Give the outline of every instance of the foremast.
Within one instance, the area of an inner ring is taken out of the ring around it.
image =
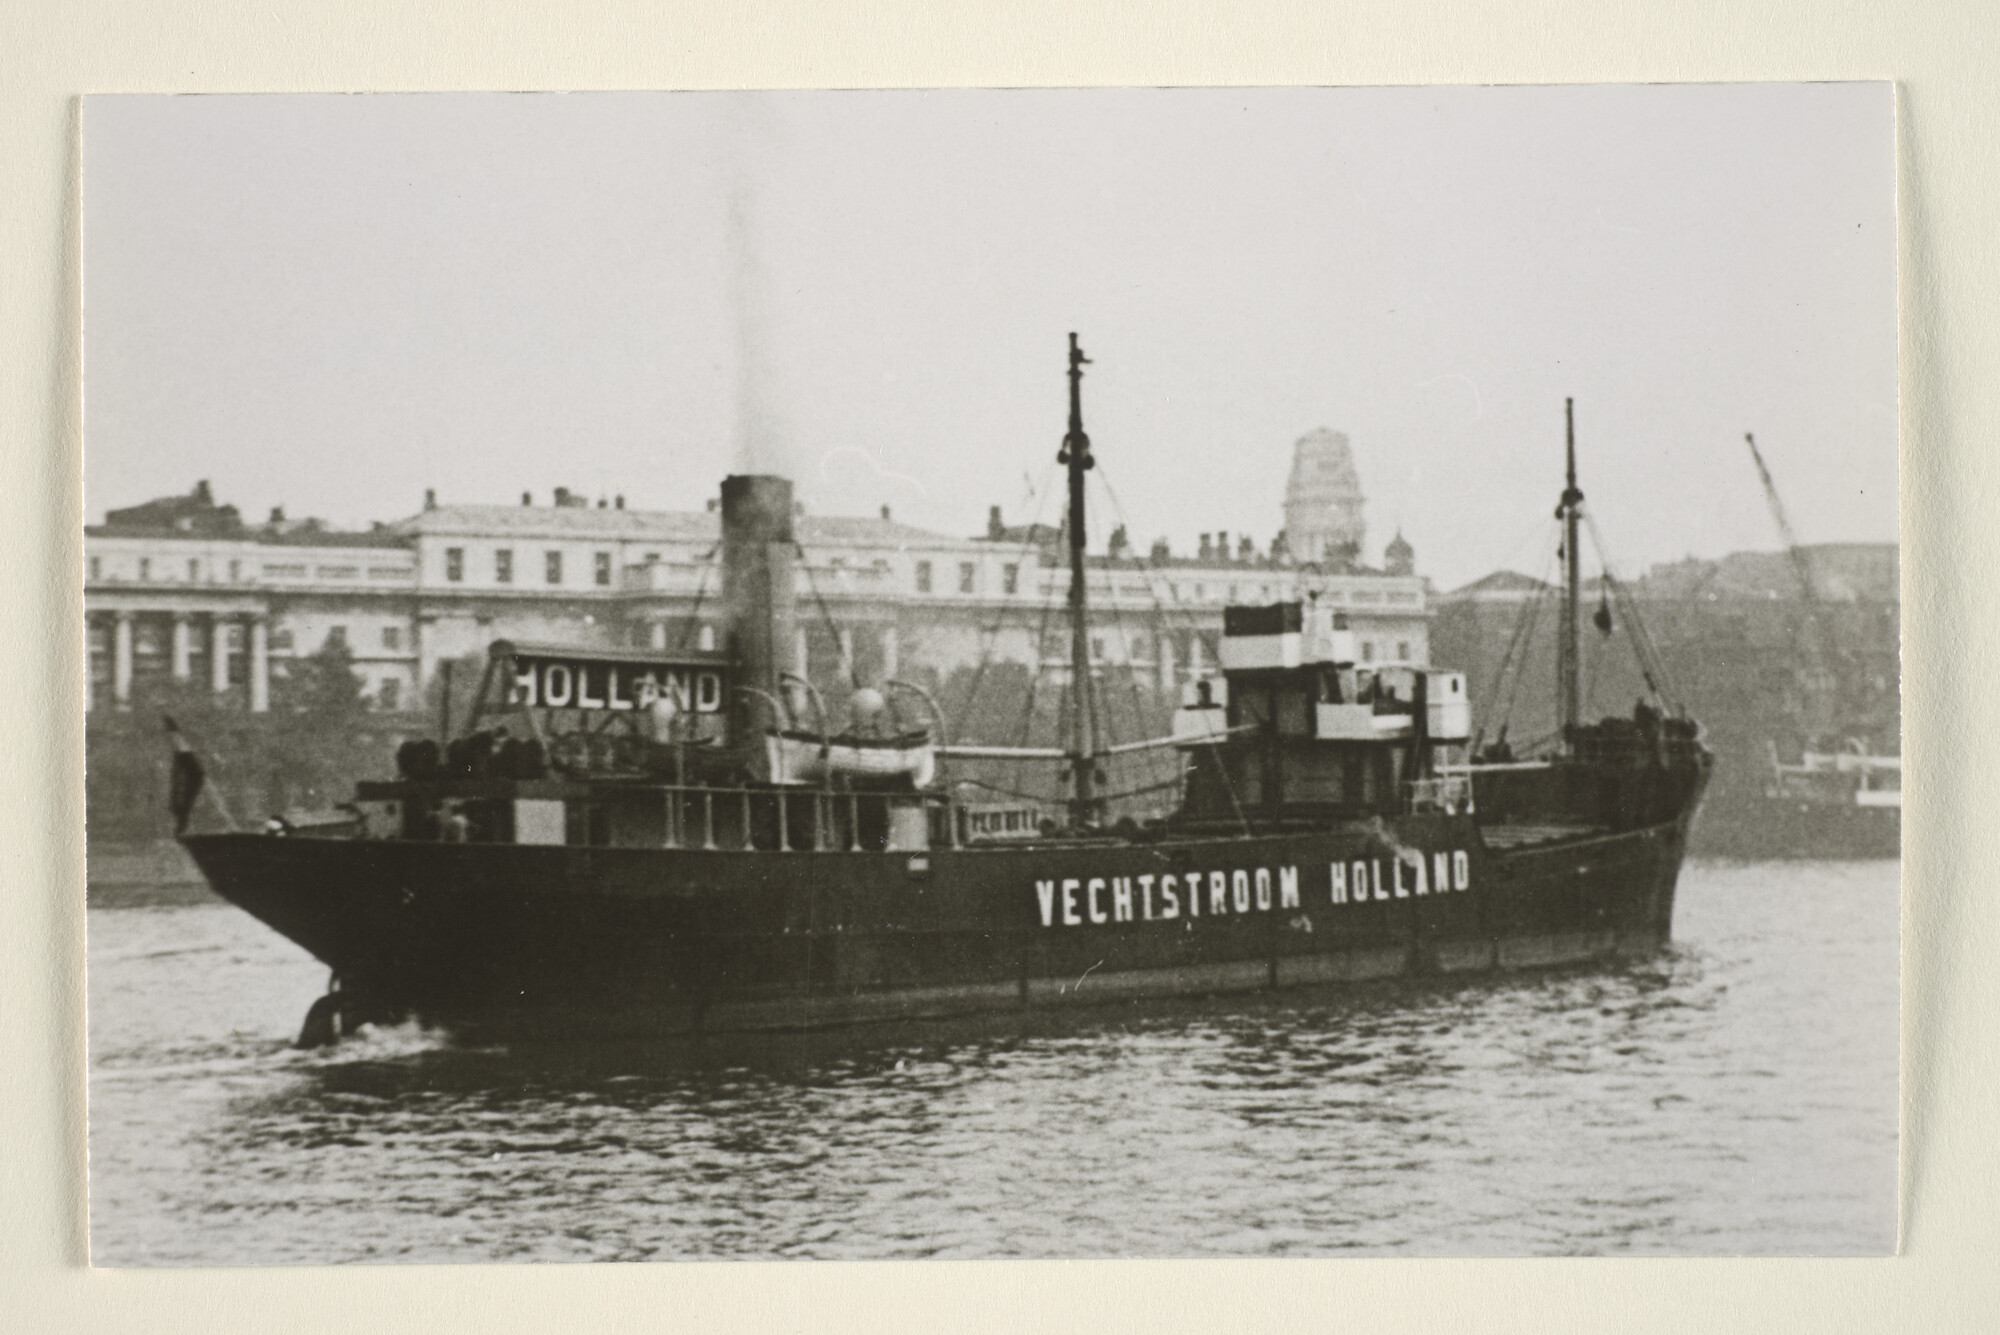
[[[1579,525],[1584,494],[1578,489],[1573,410],[1573,398],[1565,398],[1566,439],[1566,485],[1555,514],[1564,524],[1563,549],[1565,575],[1563,614],[1559,630],[1558,663],[1559,711],[1563,746],[1568,749],[1581,722],[1580,677],[1580,577]]]
[[[1068,467],[1068,535],[1071,577],[1067,603],[1071,630],[1071,674],[1073,698],[1068,756],[1074,782],[1070,823],[1078,828],[1097,823],[1099,801],[1095,789],[1097,751],[1088,626],[1085,507],[1085,474],[1095,466],[1083,424],[1080,389],[1084,366],[1090,362],[1079,347],[1077,333],[1069,333],[1069,414],[1067,431],[1057,461]]]

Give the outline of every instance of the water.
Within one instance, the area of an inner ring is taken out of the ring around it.
[[[1145,1006],[1058,1017],[856,1032],[665,1053],[620,1045],[466,1049],[409,1025],[308,1055],[287,1046],[326,975],[308,956],[226,905],[90,911],[91,1229],[96,1261],[113,1265],[812,1257],[1428,1254],[1810,1254],[1885,1252],[1895,1245],[1898,1060],[1898,872],[1894,863],[1690,866],[1683,875],[1674,949],[1656,959],[1613,969]]]

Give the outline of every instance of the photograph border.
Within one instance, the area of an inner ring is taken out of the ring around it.
[[[758,7],[548,9],[520,2],[410,9],[348,4],[290,16],[208,0],[163,11],[120,0],[61,6],[40,0],[0,43],[0,135],[21,178],[3,249],[19,300],[0,315],[5,365],[6,505],[21,595],[6,602],[11,756],[0,772],[9,871],[0,927],[0,1051],[21,1091],[0,1104],[6,1156],[3,1311],[21,1329],[264,1329],[281,1309],[288,1329],[532,1329],[658,1317],[728,1329],[1016,1328],[1066,1319],[1111,1329],[1299,1325],[1331,1312],[1372,1329],[1750,1329],[1972,1330],[1993,1302],[1995,1148],[1980,1119],[1999,1092],[1979,1041],[1997,986],[1973,951],[2000,935],[2000,906],[1975,883],[1991,838],[1992,780],[1969,762],[1993,725],[1970,665],[1995,660],[1995,630],[1965,591],[1996,570],[1994,534],[1977,531],[1989,471],[1975,442],[1996,435],[1989,393],[1996,354],[1993,241],[1980,230],[2000,200],[1980,148],[1994,139],[1996,101],[1973,34],[1986,30],[1970,0],[1912,11],[1879,0],[1837,25],[1802,0],[1750,16],[1682,8],[1664,25],[1647,5],[1540,4],[1497,20],[1462,0],[1412,13],[1386,4],[1336,22],[1311,6],[1020,6],[949,16],[914,6],[825,13],[798,0]],[[1902,1255],[1890,1261],[1470,1261],[740,1264],[107,1272],[87,1269],[83,1069],[79,95],[86,92],[1688,81],[1840,77],[1897,79],[1907,748],[1921,774],[1905,829]],[[1975,744],[1947,751],[1939,737],[1971,735]]]

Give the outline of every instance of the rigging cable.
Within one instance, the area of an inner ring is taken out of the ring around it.
[[[1600,530],[1587,512],[1585,518],[1611,590],[1628,622],[1630,637],[1642,672],[1655,696],[1662,697],[1678,711],[1684,712],[1684,700],[1676,682],[1639,612],[1637,602],[1624,585],[1609,573],[1613,564]]]
[[[1232,808],[1246,835],[1253,834],[1254,830],[1237,792],[1235,783],[1227,766],[1218,760],[1216,766]],[[1130,520],[1100,460],[1097,469],[1099,480],[1119,520],[1129,531]],[[1182,612],[1189,629],[1191,647],[1206,642],[1211,643],[1211,660],[1220,665],[1219,645],[1206,636],[1194,622],[1192,610]],[[1147,569],[1147,587],[1157,613],[1166,622],[1167,615],[1152,573],[1154,568],[1149,565]],[[1187,772],[1183,765],[1183,779]]]
[[[1502,731],[1509,725],[1527,673],[1528,660],[1532,652],[1534,631],[1542,609],[1553,590],[1547,578],[1555,557],[1549,554],[1546,558],[1533,595],[1524,607],[1517,625],[1514,644],[1519,646],[1520,656],[1513,664],[1514,673],[1512,684],[1498,715]],[[1504,672],[1507,665],[1503,661],[1503,677],[1495,685],[1496,697],[1505,683]],[[1512,659],[1515,646],[1510,646],[1508,659]]]
[[[1044,655],[1048,625],[1054,609],[1054,583],[1050,582],[1045,585],[1041,614],[1034,641],[1035,664],[1022,714],[1020,731],[1016,745],[1026,747],[1031,737],[1042,677],[1045,670]],[[1062,696],[1058,699],[1057,737],[1063,736]],[[1017,761],[1012,769],[1017,775],[1021,770]]]
[[[1040,803],[1046,800],[1043,796],[1023,790],[1008,787],[977,779],[964,779],[959,782],[1023,800]],[[1160,782],[1105,795],[1107,800],[1120,799],[1178,787],[1179,779]]]
[[[1525,642],[1531,626],[1529,617],[1530,605],[1543,595],[1547,579],[1539,575],[1533,580],[1534,590],[1531,596],[1517,611],[1509,641],[1491,685],[1492,695],[1496,703],[1504,693],[1509,673],[1515,666],[1516,654],[1526,654]],[[1548,568],[1546,561],[1542,569],[1544,577]]]
[[[809,591],[818,609],[823,623],[838,653],[840,649],[840,638],[839,627],[832,617],[830,610],[815,581],[803,545],[795,540],[793,544],[798,557],[800,570],[804,573]],[[857,667],[852,654],[841,654],[850,684],[850,690],[857,691],[861,688]]]
[[[1107,566],[1110,581],[1112,619],[1115,632],[1126,653],[1125,675],[1132,718],[1141,736],[1150,731],[1148,711],[1130,658],[1131,640],[1125,626],[1124,613],[1120,602],[1119,569],[1115,566]],[[1171,770],[1177,782],[1181,769],[1177,758],[1147,753],[1130,757],[1156,775]],[[1154,592],[1147,568],[1141,564],[1137,569],[1149,594]],[[1126,519],[1111,493],[1108,481],[1099,479],[1121,520]],[[1157,641],[1154,647],[1159,677],[1164,675],[1164,666],[1158,663],[1159,651]],[[1159,695],[1171,691],[1170,685],[1160,689]],[[1155,612],[1160,605],[1155,597]],[[1130,521],[1125,521],[1128,533]],[[1171,728],[1171,716],[1166,725]]]
[[[961,707],[961,724],[970,715],[993,657],[999,634],[1012,610],[1011,606],[1003,603],[991,625],[984,630],[981,654]],[[1030,481],[1030,496],[1039,498],[1019,548],[1015,554],[1016,573],[1028,565],[1027,556],[1033,549],[1039,566],[1040,547],[1034,540],[1048,492],[1046,485],[1055,466],[1051,464],[1045,468],[1041,488]],[[1038,675],[1041,649],[1039,638],[1035,648]],[[954,732],[962,731],[962,726],[955,726]],[[1045,592],[1044,620],[1046,620],[1046,596]]]
[[[722,546],[718,543],[699,559],[701,568],[695,597],[688,611],[686,628],[681,638],[680,653],[692,650],[700,629],[699,614],[706,595],[709,575],[712,565]]]
[[[1207,650],[1212,663],[1220,663],[1219,637],[1203,631],[1196,621],[1194,610],[1180,606],[1177,595],[1171,606],[1161,598],[1157,580],[1165,577],[1157,575],[1157,568],[1149,565],[1145,569],[1147,587],[1156,611],[1164,621],[1170,621],[1173,614],[1178,614],[1191,639]],[[1130,520],[1100,460],[1097,470],[1100,482],[1120,522],[1130,530]]]
[[[1516,615],[1507,647],[1490,683],[1470,682],[1467,692],[1472,698],[1498,700],[1517,652],[1522,652],[1525,606]],[[1525,528],[1516,545],[1494,569],[1501,572],[1508,572],[1517,558],[1532,544],[1539,550],[1559,525],[1550,520]],[[1467,605],[1472,618],[1475,642],[1482,638],[1477,604],[1475,600]],[[1486,730],[1486,721],[1482,718],[1471,749],[1476,753]]]
[[[1597,641],[1592,641],[1589,671],[1585,680],[1581,713],[1584,718],[1596,711],[1595,694],[1607,655],[1601,642],[1605,635],[1600,635]],[[1600,598],[1608,588],[1608,573],[1600,567]],[[1593,617],[1607,615],[1601,610]],[[1646,674],[1650,685],[1650,674]]]

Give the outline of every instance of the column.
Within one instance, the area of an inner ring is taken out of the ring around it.
[[[114,640],[113,693],[115,702],[120,708],[129,707],[133,672],[133,636],[132,615],[128,612],[119,612],[115,616]]]
[[[1189,632],[1189,671],[1191,680],[1199,680],[1203,674],[1203,648],[1201,635],[1198,628]]]
[[[899,673],[899,650],[898,629],[896,625],[892,624],[883,628],[881,635],[881,646],[883,662],[883,674],[885,679],[895,679]]]
[[[795,641],[795,664],[794,671],[798,677],[809,679],[809,664],[808,633],[805,627],[799,627],[796,632]]]
[[[649,642],[652,649],[663,650],[667,647],[667,627],[664,622],[656,621],[650,624],[649,633]]]
[[[855,675],[854,633],[851,627],[840,627],[837,632],[840,660],[841,675],[851,683]]]
[[[217,615],[211,618],[211,649],[210,658],[212,691],[217,694],[225,693],[229,686],[229,622],[227,618]]]
[[[425,710],[427,686],[435,670],[432,654],[433,648],[431,629],[435,621],[434,617],[423,612],[419,606],[412,618],[412,642],[410,648],[414,657],[412,690],[413,698],[408,707],[413,713]]]
[[[249,690],[251,712],[269,712],[269,698],[268,622],[261,616],[253,619],[250,624]]]
[[[176,614],[173,619],[171,647],[172,678],[178,682],[187,682],[191,674],[192,633],[188,617],[184,614]]]
[[[1162,630],[1156,636],[1156,652],[1157,686],[1161,693],[1171,692],[1176,684],[1175,673],[1174,648],[1171,635]]]

